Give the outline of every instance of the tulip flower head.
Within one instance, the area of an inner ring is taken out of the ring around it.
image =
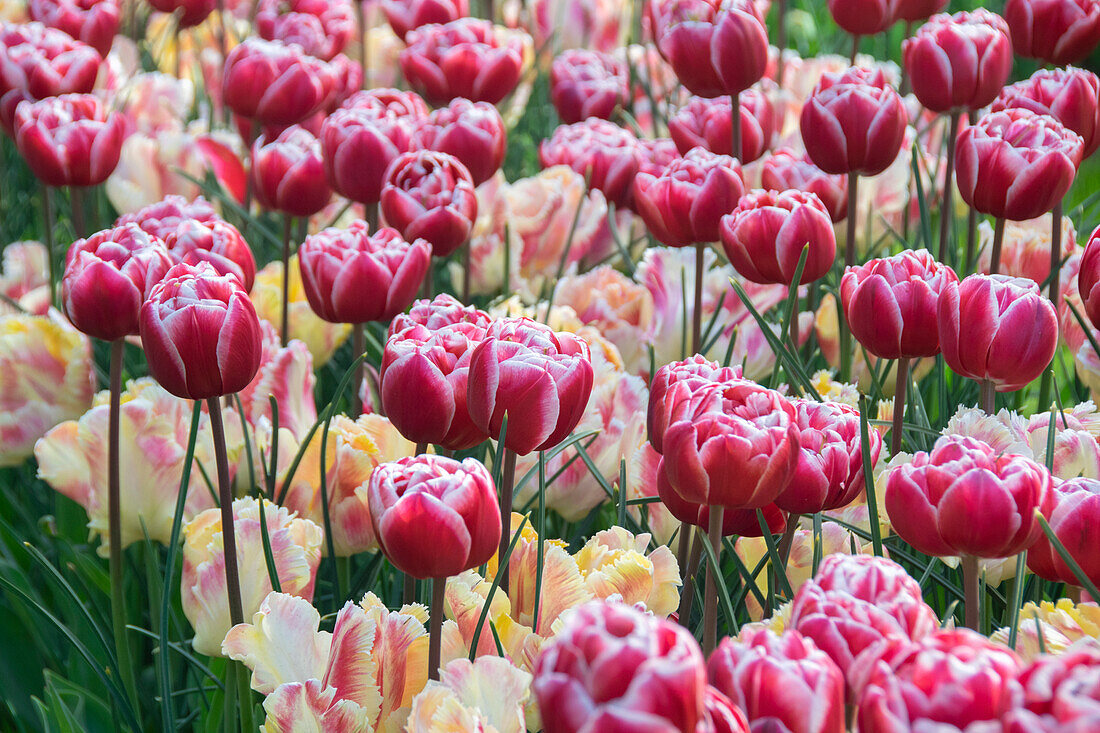
[[[1048,521],[1052,531],[1089,580],[1095,583],[1100,579],[1100,565],[1091,549],[1090,537],[1092,529],[1100,513],[1100,479],[1080,477],[1065,481],[1055,480],[1053,489],[1054,505]],[[1028,566],[1032,571],[1044,579],[1075,585],[1082,584],[1043,532],[1029,551]]]
[[[1085,313],[1094,326],[1100,328],[1100,284],[1100,227],[1091,234],[1080,263],[1080,270],[1078,274],[1078,289],[1084,305]]]
[[[1025,108],[1037,113],[1054,117],[1065,127],[1081,136],[1083,144],[1082,158],[1090,157],[1100,143],[1100,79],[1093,72],[1072,67],[1062,69],[1041,69],[1027,79],[1007,87],[1000,92],[992,107],[994,112],[1010,108]]]
[[[385,222],[400,232],[407,241],[423,239],[431,243],[434,256],[443,257],[452,253],[467,240],[477,215],[477,199],[472,178],[465,166],[455,156],[424,150],[404,154],[395,159],[386,173],[380,203]]]
[[[90,94],[64,94],[35,102],[21,102],[15,111],[14,134],[16,145],[34,174],[44,183],[51,186],[95,186],[105,181],[118,164],[124,135],[124,122],[120,115],[109,111],[99,98]]]
[[[724,96],[712,99],[693,97],[668,120],[669,133],[681,154],[686,155],[693,147],[702,147],[715,154],[732,155],[732,105],[729,97]],[[739,117],[741,124],[741,144],[738,159],[744,165],[759,159],[771,146],[782,120],[768,92],[751,87],[739,95]]]
[[[562,122],[568,124],[580,122],[590,117],[609,120],[616,109],[624,105],[628,91],[628,77],[625,66],[620,60],[610,55],[591,50],[573,49],[559,54],[552,63],[550,77],[550,90],[551,100]]]
[[[761,186],[764,190],[784,191],[792,189],[814,194],[826,207],[834,224],[842,221],[847,217],[848,191],[846,177],[842,175],[828,174],[820,169],[804,154],[785,148],[775,152],[763,160],[760,168]]]
[[[475,186],[479,186],[493,177],[503,164],[507,141],[507,137],[503,119],[495,107],[485,102],[474,103],[462,98],[453,100],[448,106],[435,110],[418,124],[412,143],[412,149],[421,148],[451,155],[458,159],[469,171]]]
[[[174,263],[183,262],[193,265],[203,261],[210,262],[220,274],[231,274],[237,277],[246,292],[250,292],[255,280],[256,264],[251,249],[238,229],[220,218],[208,223],[191,220],[183,221],[165,237],[165,245]]]
[[[1100,5],[1092,0],[1006,0],[1004,16],[1010,28],[1014,51],[1021,56],[1038,59],[1057,66],[1079,63],[1085,59],[1100,42]]]
[[[150,235],[163,240],[176,231],[180,224],[193,220],[203,224],[210,224],[221,219],[211,204],[200,196],[192,200],[176,195],[169,195],[159,202],[147,206],[133,213],[123,215],[117,220],[116,225],[135,224]]]
[[[896,21],[895,15],[894,0],[828,0],[828,8],[834,20],[842,29],[855,36],[875,35],[884,31]]]
[[[383,552],[397,568],[417,578],[439,578],[453,576],[485,563],[496,552],[500,537],[501,524],[495,486],[488,471],[482,464],[471,458],[460,461],[436,455],[419,455],[379,465],[371,474],[367,490],[372,520]]]
[[[328,61],[344,50],[356,31],[355,11],[350,0],[259,0],[255,12],[255,25],[259,36],[264,39],[298,44],[307,55]]]
[[[322,60],[305,54],[300,46],[253,37],[245,40],[228,54],[223,73],[223,93],[225,104],[235,113],[263,124],[294,125],[304,121],[322,108],[329,99],[336,84],[336,79],[332,68]]]
[[[649,402],[647,410],[647,432],[650,442],[658,453],[662,453],[663,437],[675,412],[675,403],[700,388],[713,384],[739,379],[741,375],[740,367],[724,367],[698,354],[684,360],[664,365],[658,369],[651,380]]]
[[[257,198],[263,206],[292,216],[307,217],[321,211],[333,197],[325,176],[320,142],[303,127],[295,125],[290,127],[270,141],[264,136],[259,137],[252,146],[252,166],[251,173]]]
[[[397,36],[407,40],[409,32],[427,24],[445,24],[470,15],[468,0],[383,0],[381,6],[388,22]]]
[[[465,306],[453,296],[447,293],[441,293],[431,300],[423,299],[415,302],[407,314],[401,314],[394,318],[390,325],[388,336],[391,337],[414,325],[422,325],[432,332],[446,327],[461,324],[467,324],[478,327],[482,330],[487,329],[491,322],[490,316],[485,312],[472,306]]]
[[[149,4],[153,9],[178,16],[178,22],[181,28],[190,28],[200,24],[217,8],[217,0],[150,0]]]
[[[926,20],[933,15],[943,11],[948,4],[948,0],[895,0],[894,9],[894,15],[896,20],[911,22]]]
[[[96,50],[101,56],[106,57],[111,48],[120,23],[121,11],[121,0],[28,0],[27,11],[32,21],[38,21],[49,27],[63,31],[74,39],[84,42]]]
[[[671,487],[664,466],[664,459],[659,457],[656,472],[656,492],[661,501],[661,505],[674,517],[681,522],[685,522],[706,532],[709,528],[710,508],[707,504],[699,504],[686,501]],[[763,531],[760,526],[757,509],[732,509],[723,511],[721,531],[723,536],[752,537],[763,537]],[[770,534],[782,534],[787,527],[788,513],[773,503],[759,509],[763,515]]]
[[[621,207],[629,205],[633,182],[643,163],[644,154],[636,137],[628,131],[608,121],[591,118],[582,122],[558,127],[549,139],[541,142],[539,148],[539,159],[543,168],[565,164],[584,177],[589,188],[601,191],[609,202]]]

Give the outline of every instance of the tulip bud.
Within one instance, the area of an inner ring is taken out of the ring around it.
[[[674,405],[676,401],[690,395],[694,390],[709,385],[738,379],[742,376],[740,367],[724,367],[698,354],[681,361],[667,364],[659,368],[652,378],[647,411],[647,433],[650,442],[658,453],[662,453],[663,438],[673,414],[677,414]],[[675,386],[681,382],[685,383],[683,387]]]
[[[453,296],[446,293],[440,293],[431,301],[424,299],[415,302],[407,314],[400,314],[392,320],[387,335],[391,337],[414,325],[423,325],[430,331],[437,331],[447,326],[459,324],[470,324],[478,327],[483,331],[489,327],[491,319],[487,313],[472,306],[465,306]]]
[[[750,281],[763,284],[790,284],[795,274],[803,249],[808,246],[808,256],[798,284],[810,283],[824,276],[832,266],[836,253],[835,233],[828,210],[814,194],[791,190],[780,192],[756,190],[742,197],[733,213],[721,218],[720,233],[724,251],[738,273]]]
[[[109,342],[137,333],[139,310],[155,284],[164,276],[172,264],[163,242],[145,233],[135,225],[131,224],[100,232],[86,239],[76,240],[66,256],[66,268],[61,284],[61,299],[66,314],[79,331]]]
[[[706,685],[704,659],[698,644],[685,628],[622,603],[593,601],[576,608],[563,618],[562,628],[543,645],[535,666],[534,692],[540,708],[544,733],[580,733],[584,731],[693,731],[704,714]]]
[[[233,225],[219,219],[204,223],[196,220],[187,220],[180,223],[175,230],[166,235],[164,242],[174,263],[184,262],[194,265],[202,261],[208,262],[221,274],[231,274],[237,277],[246,292],[250,292],[255,280],[256,266],[253,254],[242,234]]]
[[[329,65],[317,58],[304,54],[298,45],[250,37],[233,49],[226,58],[223,76],[223,96],[226,105],[235,113],[264,124],[294,125],[305,120],[321,109],[331,97],[336,81],[333,72]]]
[[[520,455],[551,448],[562,442],[576,426],[583,415],[591,394],[594,377],[588,346],[584,341],[569,333],[559,333],[529,318],[506,318],[493,322],[471,356],[467,396],[467,405],[471,419],[482,432],[500,440],[504,415],[509,416],[504,446]]]
[[[875,35],[884,31],[892,25],[895,20],[893,0],[828,0],[828,8],[834,20],[842,29],[855,36]]]
[[[709,97],[737,94],[749,87],[763,76],[767,63],[767,32],[754,4],[748,0],[736,0],[722,4],[715,0],[673,0],[655,7],[655,34],[659,50],[672,67],[682,84],[696,96]]]
[[[140,332],[151,375],[168,391],[179,397],[196,400],[236,393],[249,384],[259,369],[261,354],[261,328],[252,304],[235,275],[220,275],[209,263],[201,262],[194,266],[184,263],[173,266],[152,290],[140,311]]]
[[[178,18],[177,22],[181,28],[189,28],[200,24],[217,8],[217,0],[149,0],[149,5],[155,10],[174,15]]]
[[[133,213],[123,215],[116,222],[116,226],[134,223],[144,231],[153,236],[163,240],[176,231],[180,224],[193,220],[203,224],[212,224],[221,219],[211,204],[200,196],[190,201],[182,196],[170,195],[160,201],[145,207]]]
[[[425,25],[434,24],[445,24],[469,15],[468,0],[383,0],[381,5],[387,19],[395,34],[406,41],[410,32]]]
[[[958,374],[972,379],[992,381],[999,392],[1019,390],[1039,376],[1049,363],[1057,347],[1058,323],[1055,308],[1040,292],[1037,284],[1029,280],[999,275],[971,275],[959,283],[951,281],[944,284],[937,307],[938,334],[946,363]]]
[[[465,99],[455,99],[448,106],[435,110],[417,126],[410,149],[421,148],[451,155],[458,159],[469,171],[475,186],[479,186],[490,179],[502,166],[506,150],[507,138],[503,120],[496,108],[485,102],[473,103]]]
[[[699,528],[705,533],[709,528],[710,508],[707,504],[697,504],[685,500],[674,490],[668,480],[663,458],[660,458],[656,472],[656,482],[657,494],[662,504],[674,518]],[[763,531],[760,525],[757,509],[730,509],[723,512],[721,532],[723,536],[763,537]],[[787,527],[788,513],[772,503],[760,509],[770,534],[782,534]]]
[[[66,33],[74,39],[84,42],[96,50],[101,56],[106,57],[111,48],[120,23],[121,9],[121,0],[28,0],[27,11],[32,21],[38,21],[49,27],[58,29]]]
[[[298,44],[306,54],[327,61],[331,60],[343,51],[355,33],[356,25],[355,11],[350,0],[258,0],[255,12],[255,26],[260,38]]]
[[[498,103],[514,90],[519,81],[524,58],[524,43],[520,36],[495,26],[489,21],[470,18],[461,18],[442,25],[436,24],[425,25],[407,34],[408,47],[400,53],[401,70],[410,86],[421,94],[432,104],[441,105],[460,97],[476,102]]]
[[[1027,109],[1014,108],[985,115],[961,133],[956,144],[957,182],[962,199],[979,211],[998,218],[1020,221],[1036,218],[1049,211],[1064,197],[1072,183],[1083,152],[1083,139],[1052,117],[1034,113]]]
[[[918,452],[912,462],[890,469],[886,477],[885,505],[895,531],[919,551],[936,556],[967,555],[984,558],[1002,558],[1017,554],[1031,546],[1043,533],[1035,518],[1036,511],[1050,517],[1053,501],[1050,472],[1024,456],[998,453],[987,444],[969,437],[949,435],[939,439],[930,453]]]
[[[1053,488],[1053,509],[1049,518],[1051,530],[1088,579],[1094,583],[1100,580],[1100,565],[1093,550],[1093,545],[1089,540],[1092,530],[1100,516],[1100,479],[1080,477],[1065,481],[1055,480]],[[1037,575],[1047,580],[1074,585],[1082,584],[1043,532],[1028,553],[1028,567]]]
[[[329,322],[358,324],[376,321],[388,321],[409,306],[420,287],[430,264],[431,248],[425,240],[405,242],[396,230],[385,227],[371,236],[366,221],[354,221],[347,229],[330,228],[306,238],[299,250],[299,261],[305,293],[314,312]]]
[[[840,293],[845,315],[853,336],[871,354],[884,359],[916,358],[937,355],[941,350],[936,322],[939,297],[947,283],[958,283],[958,277],[952,269],[937,262],[926,249],[915,251],[907,250],[898,255],[847,268],[841,282]]]
[[[1025,108],[1037,113],[1054,117],[1065,127],[1081,136],[1083,144],[1082,158],[1090,156],[1100,144],[1100,78],[1090,71],[1069,67],[1065,69],[1041,69],[1027,79],[1003,89],[991,107],[994,112],[1010,108]]]
[[[715,18],[713,35],[710,44],[710,59],[721,82],[725,95],[739,95],[761,79],[767,67],[768,53],[768,34],[760,11],[754,0],[724,0],[719,6],[719,11]]]
[[[628,78],[624,64],[613,56],[590,50],[575,49],[565,51],[557,56],[552,63],[550,77],[550,90],[551,100],[562,122],[568,124],[580,122],[590,117],[608,120],[617,109],[625,104],[628,91]]]
[[[1100,226],[1091,235],[1082,255],[1078,277],[1078,289],[1084,305],[1085,313],[1094,326],[1100,328],[1100,283]]]
[[[452,253],[467,240],[477,215],[477,198],[470,172],[454,157],[447,154],[421,150],[404,154],[395,159],[387,171],[380,201],[382,213],[387,223],[397,229],[407,241],[423,238],[431,243],[434,256],[444,257]]]
[[[683,157],[674,161],[657,176],[642,172],[635,178],[633,190],[634,207],[655,237],[663,244],[680,247],[703,242],[713,242],[719,238],[719,220],[735,206],[745,192],[740,163],[731,157],[712,154],[701,148],[694,148]]]
[[[752,730],[779,730],[794,733],[845,733],[845,694],[844,677],[832,660],[809,639],[794,631],[786,631],[780,636],[765,627],[745,631],[739,638],[725,638],[708,660],[708,677],[711,683],[745,712]]]
[[[815,194],[826,207],[834,224],[843,221],[847,215],[848,192],[846,176],[829,174],[816,167],[804,153],[800,154],[785,148],[767,157],[762,163],[760,170],[762,188],[768,190],[783,191],[793,189]]]
[[[252,146],[252,176],[257,199],[262,206],[294,216],[311,216],[322,210],[330,201],[332,194],[325,177],[320,143],[314,136],[302,127],[294,125],[269,142],[263,135]]]
[[[934,112],[948,112],[954,110],[977,110],[990,104],[1004,85],[1011,71],[1013,58],[1008,28],[1002,17],[980,8],[972,12],[961,12],[954,15],[941,14],[934,17],[912,37],[903,41],[903,58],[906,71],[915,95],[926,108]]]
[[[499,542],[501,523],[496,493],[491,475],[481,463],[471,458],[460,461],[436,455],[422,455],[403,458],[376,466],[366,487],[371,518],[384,555],[401,571],[418,578],[437,578],[454,576],[487,562],[495,554]]]
[[[694,96],[670,118],[668,124],[669,132],[681,154],[686,154],[692,147],[702,147],[716,154],[732,155],[732,105],[729,97],[709,99]],[[741,145],[739,161],[748,164],[760,158],[771,146],[782,120],[768,94],[752,87],[741,93],[739,99],[739,116],[741,124]]]
[[[1080,63],[1095,49],[1100,39],[1100,5],[1090,0],[1006,0],[1004,16],[1010,28],[1014,51],[1021,56],[1038,59],[1056,66]]]
[[[895,0],[893,13],[896,20],[910,22],[922,21],[937,13],[942,12],[948,4],[948,0]]]
[[[51,186],[93,186],[104,182],[117,166],[125,133],[123,119],[118,113],[109,112],[99,98],[89,94],[65,94],[35,102],[21,102],[15,112],[14,135],[16,145],[34,174],[44,183]]]
[[[633,182],[643,164],[643,153],[636,136],[606,120],[589,119],[582,122],[556,128],[550,139],[540,142],[539,157],[543,169],[558,165],[566,165],[586,179],[589,188],[601,191],[610,203],[622,208],[629,204]]]

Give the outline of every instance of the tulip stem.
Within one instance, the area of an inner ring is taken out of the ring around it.
[[[977,211],[971,205],[968,212],[967,229],[967,241],[966,258],[962,265],[959,272],[960,276],[965,276],[975,264],[975,253],[977,226]],[[972,125],[976,124],[977,118],[977,114],[975,110],[968,112],[968,122]]]
[[[499,588],[507,594],[509,576],[508,569],[503,565],[511,537],[511,517],[517,454],[512,450],[504,447],[504,458],[502,480],[502,484],[500,488],[500,511],[502,526],[501,537],[498,552],[498,567],[497,572],[500,576]]]
[[[964,586],[965,626],[975,631],[979,630],[980,609],[979,596],[979,587],[980,581],[978,559],[970,555],[963,555],[961,559],[960,567],[962,571]]]
[[[955,164],[955,143],[957,138],[961,112],[956,110],[951,113],[948,136],[944,142],[947,149],[946,154],[946,165],[941,212],[940,228],[939,261],[943,263],[947,263],[948,236],[951,222],[954,218],[953,213],[953,195],[954,187],[953,183]]]
[[[472,240],[468,241],[463,249],[463,270],[462,303],[469,303],[470,299],[470,286],[472,255]],[[504,247],[507,248],[507,242]]]
[[[47,250],[48,272],[50,287],[50,301],[52,305],[57,306],[58,285],[54,251],[55,247],[53,225],[52,195],[51,188],[43,183],[42,190],[43,214],[45,222],[44,237]]]
[[[850,57],[849,61],[851,66],[855,66],[859,48],[860,40],[860,36],[853,33],[852,40],[852,45]]]
[[[991,254],[990,274],[995,275],[999,273],[1000,260],[1005,228],[1005,220],[1001,218],[996,218],[994,228],[994,236]]]
[[[990,415],[995,414],[995,384],[990,380],[982,380],[980,383],[980,406],[983,411]]]
[[[1060,287],[1061,251],[1063,240],[1061,234],[1063,210],[1063,203],[1060,199],[1055,205],[1052,211],[1052,227],[1050,268],[1048,298],[1060,312]],[[1038,410],[1046,410],[1050,408],[1052,394],[1054,361],[1053,358],[1041,377],[1038,406]]]
[[[417,456],[426,454],[428,447],[428,443],[424,442],[416,444],[415,450],[415,454]]]
[[[686,565],[680,565],[683,580],[681,597],[678,612],[678,616],[681,626],[688,627],[694,598],[694,591],[695,585],[693,580],[698,568],[702,553],[703,536],[701,532],[692,532],[693,538],[691,545],[690,554],[686,561]]]
[[[717,587],[717,575],[720,571],[719,562],[722,545],[722,524],[724,509],[721,505],[711,505],[709,509],[708,536],[713,553],[714,563],[709,563],[705,589],[704,610],[703,647],[705,655],[709,657],[716,645],[717,639],[717,610],[718,606]]]
[[[403,581],[403,605],[409,605],[417,602],[417,589],[416,578],[406,572]]]
[[[217,468],[220,510],[221,515],[224,559],[228,601],[231,625],[243,623],[244,619],[240,587],[233,507],[233,493],[230,481],[228,459],[219,397],[208,397],[207,401]]]
[[[1082,595],[1082,590],[1081,586],[1069,584],[1065,585],[1064,593],[1065,597],[1075,605],[1081,603]]]
[[[858,188],[859,174],[851,171],[848,175],[848,194],[845,251],[845,266],[850,267],[855,264],[856,248],[856,231],[858,200]],[[840,357],[840,381],[845,383],[849,381],[851,376],[852,353],[851,346],[851,333],[843,309],[838,306],[838,322]]]
[[[676,556],[678,567],[682,570],[684,569],[688,560],[689,550],[692,546],[692,537],[695,532],[695,527],[686,521],[681,523],[678,537],[679,537]]]
[[[905,65],[901,64],[901,79],[899,89],[900,96],[904,97],[908,95],[911,88],[910,79],[906,71]],[[912,36],[913,26],[913,21],[906,20],[904,24],[904,38],[907,39]]]
[[[71,219],[74,236],[81,239],[87,235],[86,222],[84,211],[82,190],[78,187],[74,186],[69,186]]]
[[[897,372],[895,386],[891,434],[891,456],[897,455],[901,448],[903,432],[903,419],[909,375],[909,358],[902,357],[897,360]]]
[[[433,579],[430,613],[430,621],[428,663],[429,680],[440,680],[441,636],[444,612],[446,577],[438,577]]]
[[[110,353],[108,464],[108,533],[112,623],[120,676],[128,695],[135,703],[137,699],[126,624],[126,613],[123,586],[123,564],[121,538],[120,481],[120,436],[121,376],[124,341],[120,339],[111,342]]]
[[[730,94],[731,110],[731,156],[740,162],[742,158],[742,130],[739,97],[739,93]]]
[[[282,278],[282,293],[280,327],[281,343],[283,347],[287,346],[289,338],[289,316],[288,312],[289,300],[289,265],[291,245],[291,237],[293,226],[293,217],[287,213],[284,217],[284,223],[282,247],[282,263],[283,267]]]
[[[352,344],[353,358],[356,359],[355,372],[353,378],[353,389],[351,397],[351,419],[357,419],[363,412],[363,403],[360,395],[363,386],[365,369],[364,359],[360,358],[365,350],[365,332],[366,324],[352,324]]]
[[[702,305],[704,270],[706,243],[696,243],[694,297],[694,302],[692,318],[692,354],[699,354],[702,347]]]

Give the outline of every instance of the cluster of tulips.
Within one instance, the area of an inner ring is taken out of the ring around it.
[[[786,47],[786,0],[535,0],[471,5],[464,0],[28,0],[0,23],[0,125],[42,191],[2,193],[2,207],[38,196],[45,242],[5,243],[0,282],[0,466],[20,467],[33,456],[40,481],[83,506],[109,566],[111,690],[120,726],[176,725],[167,609],[178,597],[196,656],[224,657],[219,707],[235,727],[275,731],[812,733],[988,730],[1009,733],[1100,730],[1100,442],[1100,414],[1093,403],[1061,404],[1081,386],[1055,383],[1059,371],[1100,392],[1100,227],[1079,247],[1070,188],[1100,141],[1100,78],[1079,65],[1100,45],[1100,0],[1007,0],[1002,16],[983,8],[948,14],[946,0],[828,0],[832,21],[852,37],[851,57],[801,58]],[[156,675],[136,675],[143,646],[136,642],[126,548],[167,546]],[[902,22],[901,68],[858,51]],[[936,610],[925,581],[955,575],[962,579]],[[100,394],[92,340],[106,342],[106,390]],[[557,117],[543,140],[522,136],[531,118]],[[1035,59],[1045,67],[1010,84],[1016,59]],[[991,628],[991,595],[1010,610],[1010,623]],[[343,360],[334,391],[314,370]]]

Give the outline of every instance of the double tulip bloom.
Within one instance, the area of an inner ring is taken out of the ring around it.
[[[855,36],[875,35],[884,31],[895,22],[895,9],[893,0],[828,0],[828,8],[834,20],[842,29]]]
[[[1078,288],[1085,310],[1085,314],[1095,327],[1100,328],[1100,227],[1093,232],[1084,250],[1081,261],[1078,276]]]
[[[160,201],[149,205],[135,212],[121,216],[116,222],[116,226],[127,224],[135,224],[145,232],[162,240],[166,240],[183,223],[194,221],[203,224],[212,224],[221,219],[211,204],[201,196],[191,200],[179,195],[169,195]]]
[[[257,199],[264,207],[298,217],[311,216],[325,207],[333,196],[325,175],[321,146],[318,140],[305,128],[296,125],[288,128],[271,141],[262,136],[253,143],[251,173]]]
[[[164,236],[164,243],[174,263],[183,262],[194,265],[200,262],[208,262],[221,274],[231,274],[237,277],[246,292],[250,292],[255,281],[256,267],[254,256],[244,237],[236,227],[219,218],[206,222],[189,219],[182,222]]]
[[[896,20],[911,22],[926,20],[931,16],[944,10],[948,4],[948,0],[895,0],[893,13]]]
[[[468,239],[478,212],[478,202],[472,177],[464,165],[455,157],[444,153],[421,150],[404,154],[395,159],[386,173],[385,184],[380,197],[381,210],[386,223],[398,230],[407,241],[423,239],[430,243],[434,256],[443,257],[455,251]]]
[[[1004,16],[1010,28],[1014,51],[1021,56],[1038,59],[1057,66],[1078,63],[1084,60],[1100,42],[1100,5],[1090,0],[1006,0]]]
[[[452,101],[448,106],[439,108],[418,123],[411,146],[454,156],[467,168],[476,187],[489,180],[502,166],[506,150],[507,138],[503,119],[495,107],[485,102],[473,102],[460,98]]]
[[[27,11],[31,20],[40,22],[49,27],[63,31],[74,39],[84,42],[96,50],[101,56],[106,57],[111,48],[120,23],[121,11],[121,0],[28,0]]]
[[[991,107],[994,112],[1010,108],[1023,108],[1055,118],[1065,127],[1081,136],[1083,145],[1082,158],[1088,158],[1100,144],[1100,80],[1092,71],[1070,67],[1065,69],[1041,69],[1027,79],[1003,89]]]
[[[217,8],[217,0],[150,0],[149,4],[154,9],[166,13],[176,15],[180,28],[190,28],[200,24]]]
[[[729,96],[710,99],[694,96],[668,120],[669,133],[681,154],[686,155],[693,147],[702,147],[715,154],[732,155],[732,104]],[[754,88],[743,91],[739,97],[739,118],[741,126],[741,145],[737,157],[741,163],[747,164],[760,158],[771,146],[781,124],[782,119],[768,93]]]
[[[663,453],[663,440],[665,432],[674,416],[674,410],[679,402],[695,391],[713,384],[739,379],[741,375],[740,367],[724,367],[698,354],[684,360],[664,365],[657,370],[651,381],[647,411],[647,432],[650,443],[658,454]]]
[[[628,94],[629,79],[624,64],[613,56],[595,51],[580,49],[571,49],[560,54],[552,61],[550,77],[550,97],[560,119],[567,124],[580,122],[590,117],[610,119],[615,110],[624,105]]]
[[[814,194],[827,209],[834,224],[843,221],[847,214],[848,196],[847,179],[844,175],[828,174],[820,169],[803,153],[797,153],[789,149],[781,149],[764,159],[760,167],[761,187],[766,190],[783,191],[792,189]]]
[[[0,26],[0,123],[11,133],[16,108],[20,102],[41,100],[65,94],[85,94],[92,91],[102,63],[101,55],[92,47],[74,39],[64,32],[37,22]]]
[[[371,235],[367,223],[361,220],[353,222],[347,229],[330,228],[306,238],[299,249],[298,255],[304,289],[311,306],[320,317],[329,322],[358,324],[376,321],[388,321],[410,305],[420,287],[430,264],[432,247],[422,239],[410,243],[403,240],[395,229],[384,228]]]
[[[383,0],[381,4],[382,9],[395,34],[403,39],[407,39],[409,32],[427,24],[445,24],[469,15],[468,0]]]
[[[541,142],[539,148],[539,159],[543,168],[565,164],[584,178],[589,188],[601,191],[609,202],[621,208],[630,204],[632,187],[643,163],[644,154],[636,137],[628,131],[608,121],[591,118],[582,122],[557,127],[549,139]]]
[[[1065,481],[1055,480],[1053,489],[1054,505],[1049,517],[1049,523],[1051,530],[1088,579],[1094,583],[1100,580],[1100,566],[1090,538],[1100,516],[1100,480],[1083,476]],[[1028,567],[1037,575],[1048,580],[1079,586],[1081,582],[1044,533],[1030,549],[1028,555]]]
[[[259,0],[255,12],[255,26],[260,37],[266,40],[278,40],[287,43],[296,43],[309,55],[328,61],[344,50],[356,31],[355,11],[350,0],[273,0]]]
[[[125,133],[124,121],[118,113],[110,112],[99,98],[90,94],[66,94],[36,102],[23,102],[15,109],[14,136],[17,147],[36,177],[48,186],[93,186],[104,182],[117,166]]]
[[[320,110],[329,100],[336,86],[337,80],[330,65],[317,58],[304,54],[300,46],[250,37],[233,49],[227,56],[223,73],[223,95],[225,103],[234,113],[263,124],[288,126],[302,122]]]
[[[496,27],[489,21],[470,18],[461,18],[444,24],[432,24],[421,26],[407,35],[408,47],[400,53],[401,70],[410,86],[421,94],[432,104],[441,105],[459,97],[496,104],[513,91],[519,82],[524,59],[524,43],[521,35]]]

